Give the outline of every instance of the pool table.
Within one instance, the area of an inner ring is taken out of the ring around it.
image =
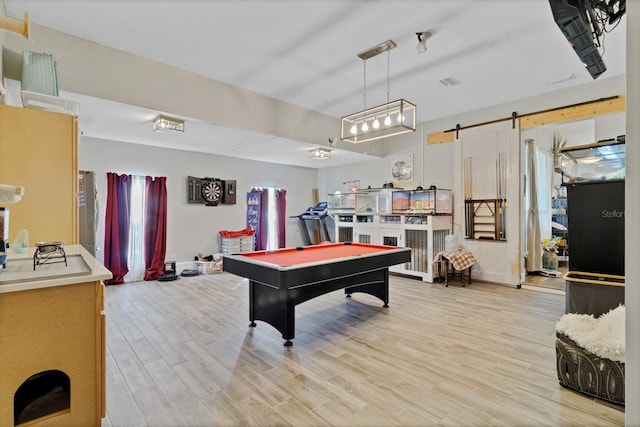
[[[294,337],[295,321],[295,306],[316,297],[343,288],[347,297],[356,292],[363,292],[377,297],[383,301],[384,307],[388,307],[389,294],[388,287],[388,267],[410,261],[412,249],[389,246],[373,245],[344,242],[281,249],[273,251],[260,251],[238,254],[224,255],[223,264],[224,271],[249,279],[249,307],[250,327],[256,327],[255,320],[267,322],[281,332],[286,346],[292,345],[291,341]]]

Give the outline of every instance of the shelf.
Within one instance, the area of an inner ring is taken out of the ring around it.
[[[504,214],[506,199],[465,199],[465,239],[504,241],[506,240],[506,226]]]

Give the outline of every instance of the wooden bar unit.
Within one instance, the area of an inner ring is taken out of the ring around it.
[[[104,288],[101,280],[111,277],[110,272],[96,261],[79,244],[66,249],[67,257],[81,257],[74,260],[85,268],[82,272],[75,271],[72,263],[40,266],[34,271],[32,280],[23,276],[32,263],[31,252],[8,257],[6,270],[0,272],[0,426],[100,426],[105,413],[105,339]],[[42,387],[37,382],[51,373],[66,380],[66,390],[62,393],[64,385],[49,381]],[[31,389],[25,399],[17,390]],[[66,407],[55,401],[64,395]],[[54,275],[47,276],[47,271],[54,271]],[[47,408],[55,408],[48,413]]]

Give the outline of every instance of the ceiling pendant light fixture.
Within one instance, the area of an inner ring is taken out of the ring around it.
[[[380,44],[358,54],[359,58],[363,60],[364,66],[364,110],[341,118],[341,139],[346,142],[357,143],[365,142],[416,131],[416,106],[403,99],[389,101],[390,95],[389,75],[390,63],[390,50],[397,46],[395,42],[390,39]],[[387,51],[387,103],[371,108],[366,108],[366,60]]]

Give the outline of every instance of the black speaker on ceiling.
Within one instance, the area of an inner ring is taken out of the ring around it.
[[[587,69],[594,80],[607,69],[598,50],[594,35],[597,37],[602,33],[598,23],[593,20],[594,14],[589,0],[549,0],[551,9],[555,22],[571,45],[576,53]]]

